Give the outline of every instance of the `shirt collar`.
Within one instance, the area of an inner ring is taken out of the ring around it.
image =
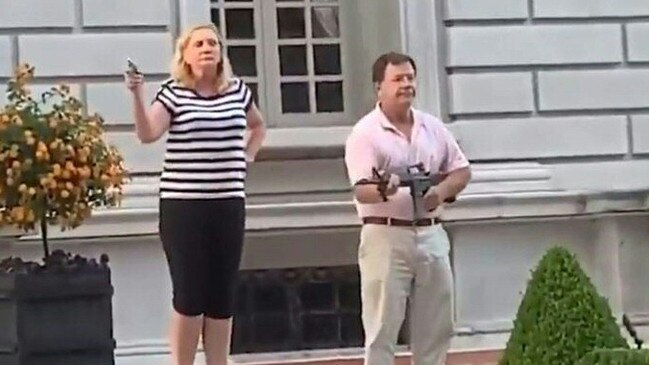
[[[397,128],[389,121],[387,117],[383,111],[380,107],[380,103],[378,101],[375,105],[375,112],[377,113],[379,122],[382,128],[385,129],[390,130],[394,132],[398,132]],[[413,107],[410,108],[413,116],[413,131],[417,130],[421,127],[425,128],[425,123],[422,123],[421,119],[417,110]]]

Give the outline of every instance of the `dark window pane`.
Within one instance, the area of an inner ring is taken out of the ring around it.
[[[293,75],[307,75],[307,71],[306,46],[279,46],[280,60],[280,73],[282,76]]]
[[[277,11],[278,36],[280,39],[293,38],[306,38],[305,27],[304,8],[278,8]]]
[[[225,9],[226,34],[228,39],[255,39],[254,18],[253,9]]]
[[[334,82],[316,82],[316,98],[317,112],[339,112],[343,111],[343,96],[342,83],[341,81]]]
[[[339,26],[338,7],[314,7],[312,10],[312,28],[313,32],[312,36],[315,38],[336,38],[340,36]]]
[[[240,76],[257,76],[256,57],[256,46],[229,46],[227,52],[228,52],[228,56],[231,62],[234,73]]]
[[[282,113],[309,113],[309,98],[308,83],[304,82],[305,83],[282,83],[281,85]]]
[[[339,45],[314,45],[314,57],[315,75],[337,75],[341,74],[340,49]]]
[[[211,9],[211,20],[214,25],[218,28],[220,29],[220,9],[213,9],[215,8]]]
[[[258,84],[256,83],[247,83],[248,86],[251,91],[253,96],[253,100],[254,100],[256,105],[259,107],[258,88]]]

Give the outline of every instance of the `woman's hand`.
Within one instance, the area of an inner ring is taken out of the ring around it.
[[[140,94],[142,91],[142,86],[144,82],[144,76],[140,73],[126,72],[124,76],[126,85],[129,90],[135,94]]]

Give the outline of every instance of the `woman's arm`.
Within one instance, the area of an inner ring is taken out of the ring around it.
[[[171,116],[165,107],[158,101],[156,101],[150,106],[148,110],[145,110],[144,104],[141,98],[136,97],[134,101],[134,112],[136,131],[139,140],[143,143],[151,143],[156,141],[169,129]]]
[[[151,143],[156,141],[169,129],[171,116],[168,110],[160,101],[156,101],[150,106],[148,110],[145,108],[142,88],[143,84],[143,76],[138,74],[131,74],[127,73],[126,78],[127,86],[133,95],[133,114],[135,121],[136,133],[139,140],[143,143]]]
[[[246,115],[247,122],[247,126],[249,133],[249,137],[246,146],[246,157],[247,161],[254,161],[257,154],[262,145],[266,135],[266,128],[261,114],[254,102],[251,102],[251,105]]]

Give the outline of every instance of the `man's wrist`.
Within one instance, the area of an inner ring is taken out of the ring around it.
[[[441,185],[438,185],[433,188],[436,195],[440,204],[446,200],[449,197],[447,189],[445,189],[445,187]]]

